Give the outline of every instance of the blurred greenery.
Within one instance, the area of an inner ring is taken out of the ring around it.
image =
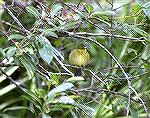
[[[123,118],[128,116],[132,118],[141,118],[150,117],[150,88],[149,84],[150,80],[150,14],[150,2],[147,0],[143,1],[139,0],[129,0],[125,1],[121,0],[58,0],[51,1],[35,0],[24,0],[16,1],[10,5],[0,0],[0,117],[9,118],[89,118]],[[78,67],[69,63],[69,55],[72,50],[82,46],[86,47],[90,55],[90,59],[87,66],[83,67]],[[83,75],[78,77],[74,76],[75,71],[79,68],[83,69]]]

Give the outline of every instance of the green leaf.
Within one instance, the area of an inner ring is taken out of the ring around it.
[[[24,38],[24,36],[20,34],[11,34],[8,39],[9,40],[14,39],[19,40]]]
[[[51,6],[51,16],[53,19],[56,14],[57,16],[57,14],[63,7],[62,8],[61,4],[55,4]]]
[[[89,14],[94,10],[92,9],[94,9],[92,5],[87,3],[86,5],[85,3],[85,7]]]
[[[42,59],[48,64],[50,64],[51,60],[52,61],[54,53],[53,55],[53,49],[51,48],[53,48],[49,41],[46,37],[40,36],[35,37],[37,38],[39,43],[37,44],[39,51],[39,53]]]
[[[50,74],[50,78],[52,82],[53,85],[59,85],[59,80],[58,75],[54,74]]]
[[[33,113],[35,112],[33,110],[28,108],[29,107],[19,106],[13,106],[15,107],[10,107],[3,110],[3,112],[9,111],[20,110],[27,110],[32,112]]]
[[[72,82],[73,83],[79,81],[81,81],[86,80],[81,76],[74,76],[76,77],[72,77],[67,80],[67,82]]]
[[[139,34],[145,37],[149,36],[148,35],[148,33],[141,29],[137,27],[133,26],[132,29]]]
[[[43,89],[35,89],[35,94],[40,98],[44,98],[46,94],[46,91]]]
[[[34,16],[36,17],[34,18],[40,19],[40,14],[37,9],[36,9],[32,6],[27,6],[26,9],[28,12]]]
[[[27,94],[20,96],[28,100],[34,104],[36,108],[39,108],[37,109],[42,110],[41,106],[42,108],[42,103],[40,97],[39,97],[34,93],[33,92],[26,89],[24,89],[24,92]]]
[[[104,23],[110,27],[111,27],[111,24],[102,19],[101,19],[97,17],[97,18],[100,22]]]
[[[39,103],[30,96],[26,95],[22,95],[21,97],[29,101],[34,104],[37,109],[42,110],[41,105],[39,105]]]
[[[148,17],[150,20],[150,1],[148,1],[136,0],[135,2],[141,6],[143,11],[144,11],[144,12]]]
[[[9,47],[5,49],[4,52],[6,52],[6,58],[9,59],[16,53],[16,47]]]
[[[95,12],[90,15],[92,16],[96,16],[94,15],[99,16],[114,16],[116,13],[113,11],[97,11],[99,12]]]
[[[4,37],[0,37],[0,47],[1,47],[5,46],[7,42],[7,38],[3,36]]]
[[[67,24],[63,24],[61,27],[60,26],[58,30],[61,30],[59,29],[63,30],[67,30],[73,28],[75,28],[73,27],[79,23],[78,19],[77,21],[74,21],[70,20],[72,21],[65,23]]]
[[[75,101],[71,98],[68,96],[61,96],[58,100],[59,103],[67,104],[71,104],[74,105]]]
[[[37,27],[41,26],[42,22],[42,21],[43,20],[39,19],[35,21],[33,25],[36,27]],[[38,30],[37,28],[36,30]]]
[[[45,29],[43,33],[44,35],[45,36],[49,36],[53,37],[58,38],[57,34],[51,29],[46,29],[46,31]]]
[[[36,71],[36,66],[34,62],[26,55],[20,55],[18,58],[19,60],[26,69],[27,70]]]
[[[60,103],[58,105],[58,103],[54,105],[51,105],[51,107],[50,111],[59,111],[63,109],[63,108],[66,109],[71,109],[75,107],[73,105]]]
[[[3,49],[1,47],[0,49],[0,61],[3,59],[4,53]]]
[[[130,108],[130,110],[132,118],[139,118],[138,115],[137,111],[135,111],[135,110]]]
[[[53,56],[52,47],[46,44],[47,45],[43,45],[43,46],[40,50],[39,48],[39,53],[42,59],[48,64],[50,64],[51,60],[52,62]]]
[[[10,100],[12,101],[7,101],[1,104],[0,106],[0,110],[1,110],[10,105],[14,103],[22,101],[22,99],[18,98],[14,99]]]
[[[53,118],[51,116],[46,114],[42,114],[42,118]]]
[[[48,98],[51,98],[54,94],[66,91],[66,90],[70,90],[74,85],[71,83],[64,83],[51,90],[48,94]]]
[[[77,103],[75,103],[75,107],[76,106],[82,110],[84,112],[90,116],[93,116],[95,111],[95,109],[86,105],[81,104]]]

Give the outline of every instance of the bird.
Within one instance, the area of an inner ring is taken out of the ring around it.
[[[88,64],[90,56],[86,48],[76,48],[78,49],[74,49],[70,52],[69,56],[69,60],[70,64],[77,66],[79,68],[76,69],[75,76],[81,76],[82,74],[82,68],[80,67],[84,67]]]

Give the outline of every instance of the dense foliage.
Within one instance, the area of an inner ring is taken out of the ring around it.
[[[135,118],[141,117],[141,118],[150,116],[150,88],[149,84],[150,80],[150,40],[149,36],[150,30],[150,2],[139,0],[116,1],[118,0],[97,0],[85,1],[81,0],[73,1],[63,1],[59,0],[53,1],[36,1],[20,2],[18,1],[5,3],[0,0],[1,7],[0,12],[0,117],[31,118],[35,117],[50,118],[84,118],[88,117],[95,118],[103,118],[124,117],[129,116]],[[70,64],[69,59],[69,55],[72,50],[80,47],[86,47],[90,57],[87,65],[80,67]],[[74,76],[75,72],[79,69],[83,71],[81,76]]]

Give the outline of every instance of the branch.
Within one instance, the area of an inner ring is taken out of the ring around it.
[[[66,68],[64,64],[60,61],[58,57],[54,54],[54,57],[64,70],[73,76],[75,75],[71,72],[71,71]]]
[[[31,32],[26,29],[24,27],[14,14],[13,14],[9,8],[8,9],[6,5],[3,5],[3,8],[6,9],[6,10],[13,19],[19,26],[25,34],[29,34]]]
[[[122,94],[123,93],[115,92],[115,91],[111,91],[106,89],[100,89],[96,91],[96,90],[90,90],[90,89],[80,89],[80,90],[75,90],[73,89],[72,91],[76,92],[77,94],[78,92],[91,92],[91,93],[100,93],[101,92],[111,93],[116,95],[118,95],[126,98],[129,98],[129,96],[125,94]],[[133,101],[141,104],[143,104],[143,103],[141,103],[141,101],[140,100],[135,100],[136,99],[130,98]],[[144,102],[144,101],[143,101]]]
[[[118,35],[104,34],[100,34],[96,33],[98,34],[94,33],[96,34],[92,33],[82,32],[76,32],[78,33],[74,33],[74,35],[88,36],[97,36],[110,37],[117,38],[128,41],[144,41],[147,39],[144,37],[137,38],[131,37],[129,37]]]
[[[3,74],[4,74],[9,81],[13,83],[12,84],[16,85],[16,87],[17,87],[21,90],[25,92],[24,88],[22,87],[18,84],[8,75],[0,68],[0,70],[2,73]]]
[[[11,64],[6,64],[1,62],[0,65],[0,67],[5,67],[14,66],[18,66],[18,65],[13,63]]]

